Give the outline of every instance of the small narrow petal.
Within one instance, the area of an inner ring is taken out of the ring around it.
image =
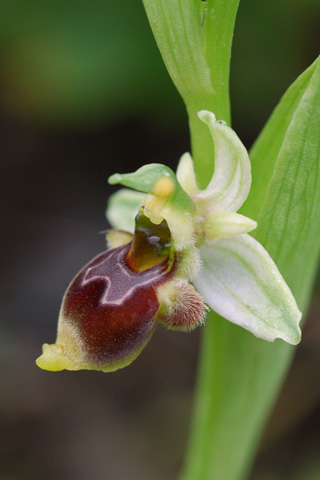
[[[114,229],[127,231],[133,233],[135,225],[135,217],[139,209],[140,205],[146,196],[146,194],[144,193],[133,191],[129,189],[121,189],[109,197],[106,213],[107,219]]]
[[[234,131],[222,122],[217,121],[213,113],[204,110],[197,113],[199,118],[208,125],[214,142],[215,152],[215,167],[213,176],[207,188],[197,195],[199,202],[202,201],[206,204],[211,204],[214,209],[221,210],[226,210],[235,212],[239,209],[246,199],[249,193],[251,185],[251,165],[247,151],[242,143]]]
[[[212,309],[230,321],[241,326],[260,338],[271,341],[278,337],[291,344],[298,344],[302,335],[299,326],[301,315],[291,292],[270,256],[256,240],[246,234],[234,238],[218,240],[215,244],[202,246],[199,251],[203,263],[202,268],[194,282],[197,289]]]
[[[205,217],[203,226],[207,241],[212,241],[223,238],[227,238],[241,235],[249,232],[253,230],[257,227],[257,223],[249,218],[239,214],[233,212],[221,211],[212,211]]]
[[[179,182],[183,189],[191,196],[199,192],[197,184],[196,179],[193,162],[191,155],[187,151],[181,158],[179,162],[176,174]]]

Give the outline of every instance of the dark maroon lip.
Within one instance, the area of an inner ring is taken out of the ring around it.
[[[165,219],[158,225],[153,224],[140,210],[136,217],[135,232],[130,242],[115,248],[109,249],[98,255],[85,266],[76,276],[69,286],[64,298],[61,310],[61,329],[70,325],[73,337],[70,344],[72,349],[72,342],[78,342],[81,350],[82,360],[85,364],[106,367],[123,363],[136,357],[148,342],[158,321],[157,314],[160,307],[157,292],[158,287],[172,278],[176,269],[176,261],[171,238],[171,233]]]
[[[138,273],[135,272],[130,269],[126,260],[126,255],[130,246],[126,245],[121,247],[107,251],[98,257],[86,267],[86,272],[81,281],[81,286],[84,286],[90,282],[94,281],[103,280],[106,284],[106,290],[101,300],[101,305],[120,305],[138,289],[159,283],[159,278],[163,273],[164,265],[162,264]]]
[[[159,306],[156,291],[158,286],[172,277],[174,268],[165,274],[163,263],[152,268],[136,273],[130,269],[125,258],[131,244],[127,244],[120,247],[106,251],[96,257],[83,268],[69,286],[64,299],[61,312],[64,322],[69,322],[76,329],[83,345],[87,362],[96,364],[101,366],[114,364],[141,351],[151,336],[157,323],[156,316]]]

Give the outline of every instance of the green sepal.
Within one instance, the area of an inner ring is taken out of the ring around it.
[[[174,172],[168,167],[161,164],[148,164],[138,169],[136,172],[127,174],[121,174],[117,173],[108,178],[108,182],[112,185],[117,184],[121,184],[138,191],[150,194],[153,194],[158,181],[164,178],[169,178],[172,180],[174,188],[169,201],[171,206],[175,209],[182,211],[187,211],[191,213],[195,213],[195,205],[189,196],[182,188],[178,181]]]

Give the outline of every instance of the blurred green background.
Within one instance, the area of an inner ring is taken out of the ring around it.
[[[148,162],[162,162],[175,168],[180,155],[190,148],[185,109],[162,63],[140,1],[0,0],[0,84],[1,192],[2,248],[0,369],[1,383],[0,406],[0,480],[87,480],[114,479],[119,480],[176,479],[183,457],[192,403],[200,333],[185,334],[171,333],[159,327],[147,348],[132,366],[114,374],[86,372],[52,374],[41,371],[34,364],[42,343],[55,341],[56,321],[63,292],[74,274],[91,258],[105,248],[102,232],[109,228],[103,215],[107,197],[114,189],[107,185],[107,177],[116,171],[131,171]],[[235,33],[231,75],[233,126],[249,148],[286,88],[320,53],[320,0],[241,0]],[[320,476],[320,334],[318,281],[304,335],[288,378],[269,424],[250,480],[318,480]]]

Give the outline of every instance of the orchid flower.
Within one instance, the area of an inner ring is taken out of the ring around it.
[[[251,168],[248,153],[234,131],[208,111],[199,111],[198,116],[209,127],[215,147],[214,173],[206,188],[202,190],[198,187],[191,156],[188,152],[181,157],[176,174],[165,165],[149,164],[130,174],[115,174],[108,180],[112,184],[120,184],[135,190],[121,189],[110,198],[107,214],[108,220],[115,229],[107,233],[108,250],[94,259],[80,271],[68,288],[61,307],[56,344],[43,346],[43,353],[36,362],[40,367],[49,370],[69,370],[90,369],[112,371],[130,364],[137,357],[148,342],[158,322],[170,329],[188,331],[204,323],[207,305],[226,319],[250,331],[258,337],[271,342],[279,338],[291,344],[298,344],[302,335],[299,326],[301,314],[290,290],[273,261],[261,244],[248,234],[257,227],[256,222],[237,213],[249,194],[251,183]]]

